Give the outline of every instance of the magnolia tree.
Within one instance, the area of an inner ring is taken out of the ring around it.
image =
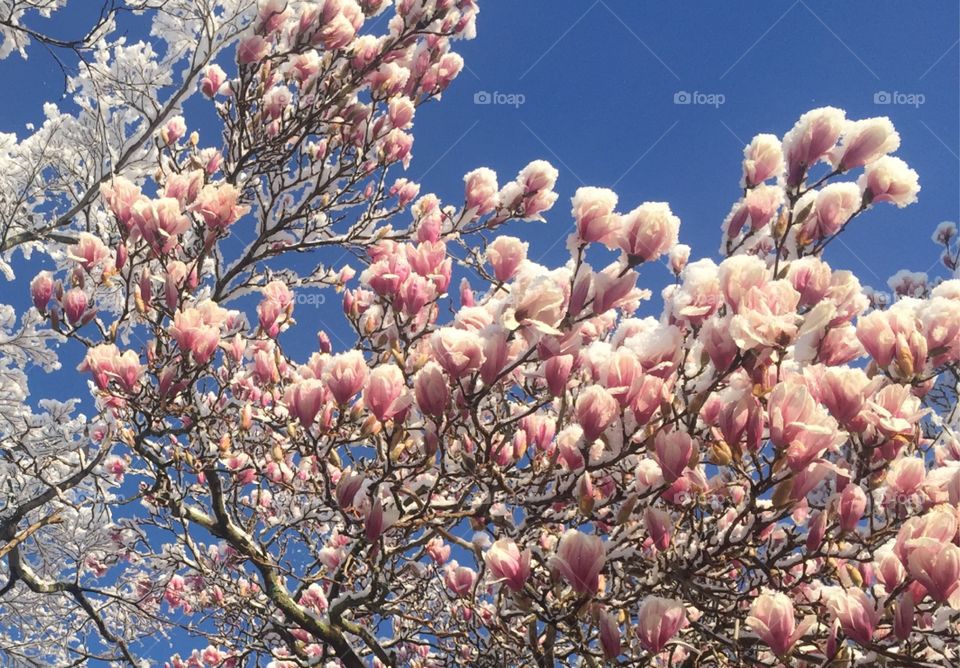
[[[11,282],[13,251],[41,253],[52,269],[27,276],[32,307],[0,317],[0,653],[10,665],[149,664],[164,646],[169,666],[712,665],[956,665],[960,658],[960,452],[955,401],[960,370],[960,282],[899,272],[890,301],[823,259],[826,247],[873,206],[906,206],[918,197],[918,175],[895,156],[900,139],[887,118],[852,120],[832,107],[810,110],[782,137],[761,133],[745,148],[739,198],[722,224],[721,259],[690,260],[691,248],[678,244],[679,221],[666,203],[647,202],[626,211],[609,189],[581,187],[573,197],[567,261],[553,268],[528,260],[522,221],[540,221],[556,202],[556,169],[536,160],[507,182],[485,167],[466,174],[464,198],[447,204],[396,173],[410,160],[415,109],[441,94],[463,67],[452,42],[473,36],[477,5],[464,0],[218,0],[132,3],[151,16],[153,43],[128,43],[117,30],[115,7],[105,8],[96,30],[76,42],[57,42],[22,24],[27,1],[7,0],[3,55],[37,40],[80,54],[70,111],[48,106],[44,126],[22,140],[4,136],[0,175],[4,267]],[[355,334],[352,345],[335,346],[323,330],[308,357],[286,351],[315,335],[312,314],[295,316],[296,293],[323,287]],[[75,355],[90,395],[65,402],[28,397],[28,377],[59,367],[55,344]],[[660,292],[661,316],[638,318],[645,267],[666,260],[677,279]],[[223,135],[207,146],[178,111],[195,92],[218,118]],[[948,269],[958,266],[957,228],[945,223],[934,234]],[[360,268],[321,265],[322,248],[343,249]],[[26,280],[10,284],[27,302]]]

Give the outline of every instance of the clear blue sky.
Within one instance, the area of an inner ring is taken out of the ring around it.
[[[482,0],[476,41],[456,44],[468,67],[441,101],[418,110],[413,162],[408,174],[451,203],[461,201],[463,173],[481,165],[494,168],[504,183],[531,159],[546,158],[560,170],[559,201],[546,224],[515,224],[507,231],[532,240],[531,257],[552,265],[565,261],[564,240],[570,229],[569,198],[580,184],[616,189],[624,211],[646,200],[667,200],[683,222],[680,240],[693,246],[693,257],[716,256],[720,224],[737,195],[743,145],[757,132],[784,134],[804,110],[827,105],[843,107],[851,118],[890,115],[902,138],[899,155],[920,173],[920,202],[904,210],[880,205],[861,219],[827,254],[832,265],[853,270],[865,283],[879,288],[900,267],[943,275],[930,237],[937,222],[960,219],[960,92],[960,5],[954,0],[933,0],[910,4],[890,0],[660,3],[625,0]],[[62,94],[62,75],[42,49],[34,47],[26,65],[14,56],[0,64],[9,91],[0,110],[0,131],[23,133],[25,122],[41,122],[41,104]],[[644,269],[644,284],[658,294],[667,276],[661,268]],[[674,104],[676,93],[700,93],[699,101],[724,99],[722,104]],[[68,13],[56,21],[57,31],[69,35],[77,17]],[[36,396],[56,389],[52,378],[33,380]],[[482,92],[502,94],[493,104],[477,104],[474,98]],[[874,97],[885,92],[896,103],[877,104]],[[22,279],[37,271],[18,261]],[[311,346],[313,329],[307,324],[303,345]],[[71,364],[56,376],[77,378]],[[187,106],[188,123],[198,101]]]

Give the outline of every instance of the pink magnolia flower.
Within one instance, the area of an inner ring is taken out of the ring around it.
[[[695,447],[690,434],[684,431],[674,431],[668,432],[660,431],[654,439],[654,450],[665,480],[669,483],[674,481],[683,475],[695,451]]]
[[[77,262],[88,272],[92,271],[95,267],[99,266],[102,261],[110,257],[110,251],[99,237],[87,232],[81,232],[76,243],[69,248],[68,256]]]
[[[448,561],[451,553],[451,546],[447,544],[440,537],[434,537],[429,540],[425,548],[426,552],[437,565],[443,565]]]
[[[87,313],[88,299],[86,293],[82,288],[76,287],[66,292],[62,300],[63,309],[69,323],[75,325],[79,324],[83,317]]]
[[[161,140],[168,145],[172,145],[185,135],[187,129],[184,118],[178,115],[169,119],[160,131]]]
[[[457,596],[462,598],[471,596],[476,579],[476,573],[473,569],[461,566],[455,561],[452,561],[445,572],[444,581],[447,587]]]
[[[768,397],[769,430],[771,442],[779,448],[785,449],[788,463],[792,470],[798,473],[819,457],[825,450],[834,448],[843,438],[836,423],[816,402],[807,387],[798,379],[779,383]]]
[[[399,94],[398,96],[392,97],[388,103],[388,116],[390,123],[394,128],[409,129],[412,125],[416,107],[410,98]],[[494,188],[494,194],[496,194],[496,188]]]
[[[219,93],[227,77],[226,73],[220,66],[213,64],[206,68],[200,81],[200,86],[202,93],[208,97],[213,97]]]
[[[204,186],[198,195],[191,208],[202,217],[207,226],[216,230],[222,230],[233,224],[250,210],[250,206],[237,204],[240,192],[236,187],[228,183]]]
[[[795,642],[815,623],[815,618],[809,618],[797,625],[795,618],[793,603],[785,593],[774,591],[768,591],[763,593],[753,601],[746,622],[753,632],[780,657],[788,656]]]
[[[289,88],[285,86],[274,86],[263,95],[261,107],[267,118],[271,120],[277,120],[282,118],[286,110],[291,106],[292,100],[292,94]]]
[[[902,526],[898,532],[893,551],[903,564],[909,564],[909,558],[916,544],[914,539],[930,538],[942,543],[954,542],[960,523],[955,509],[945,504],[935,506],[923,515],[910,518]]]
[[[826,296],[830,286],[832,273],[830,267],[818,257],[812,256],[806,256],[790,263],[788,267],[787,278],[800,295],[800,304],[810,306],[817,304]]]
[[[750,394],[746,393],[738,399],[724,404],[720,410],[718,418],[718,425],[725,442],[729,444],[739,444],[745,442],[749,450],[756,450],[759,446],[763,436],[764,424],[764,416],[763,411],[757,399]]]
[[[621,653],[621,631],[616,617],[607,610],[601,609],[598,615],[598,627],[600,640],[604,655],[608,659],[613,659]]]
[[[137,200],[130,208],[132,229],[132,236],[140,236],[156,254],[167,254],[179,244],[178,236],[190,228],[190,219],[181,212],[180,203],[174,198],[165,197],[156,200],[144,199]]]
[[[130,208],[142,197],[140,188],[122,176],[115,176],[109,181],[101,184],[100,191],[108,207],[117,219],[125,228],[129,228],[132,213]]]
[[[795,313],[801,296],[787,280],[773,280],[760,287],[751,287],[740,299],[737,311],[730,323],[730,335],[742,351],[786,345],[797,336],[799,316]]]
[[[856,184],[847,182],[829,184],[818,192],[812,201],[813,207],[804,219],[799,231],[799,237],[804,243],[827,238],[839,232],[861,205],[861,192]],[[811,200],[804,198],[795,206],[801,212]]]
[[[618,237],[618,244],[627,256],[630,263],[636,264],[656,259],[670,250],[678,241],[680,221],[671,211],[668,204],[660,202],[646,202],[630,212],[622,216]]]
[[[524,220],[541,220],[540,214],[552,207],[558,197],[557,193],[553,191],[558,175],[558,171],[544,160],[537,160],[530,163],[519,173],[517,181],[521,187],[523,201],[522,208]]]
[[[926,476],[926,466],[924,460],[919,457],[909,456],[899,458],[891,464],[886,477],[889,491],[893,494],[903,498],[909,497],[917,492],[923,484]]]
[[[605,545],[602,539],[598,536],[584,534],[574,529],[569,529],[561,536],[556,553],[550,560],[551,568],[577,592],[581,594],[595,595],[599,586],[599,575],[603,568],[606,560]]]
[[[960,547],[952,543],[941,542],[933,538],[919,538],[910,541],[907,568],[910,576],[922,584],[933,599],[940,603],[948,602],[955,610],[960,604]]]
[[[663,551],[669,547],[673,534],[673,528],[672,521],[669,514],[665,511],[651,507],[647,507],[644,512],[644,526],[656,549]]]
[[[770,278],[770,271],[765,261],[757,256],[749,255],[736,255],[726,258],[720,265],[718,271],[721,289],[726,302],[734,311],[738,310],[742,298],[751,288],[764,286]]]
[[[862,644],[866,644],[872,641],[874,631],[881,617],[882,612],[863,590],[857,589],[851,589],[845,590],[841,587],[828,587],[823,589],[823,600],[833,616],[838,619],[845,634],[853,640]]]
[[[589,442],[596,440],[616,418],[620,411],[619,405],[615,398],[604,388],[598,385],[593,385],[580,392],[575,405],[575,415],[578,423],[583,429],[585,439]]]
[[[809,168],[826,157],[836,143],[844,127],[845,115],[842,110],[831,107],[822,107],[805,113],[783,138],[783,148],[786,158],[786,182],[789,187],[797,186],[802,182]]]
[[[892,438],[898,435],[908,437],[912,435],[917,424],[928,411],[921,408],[921,400],[911,392],[909,386],[894,384],[881,388],[866,404],[866,419],[885,435]]]
[[[841,530],[847,532],[854,531],[862,518],[867,506],[867,498],[866,494],[860,486],[851,483],[846,486],[840,496],[839,503],[839,523]]]
[[[862,369],[842,367],[828,367],[816,366],[804,370],[807,386],[815,400],[822,404],[840,424],[849,425],[858,417],[865,403],[867,390],[870,380]]]
[[[407,168],[412,157],[411,151],[414,140],[413,135],[397,128],[394,128],[385,136],[381,143],[381,150],[384,163],[389,164],[400,162]]]
[[[637,613],[638,621],[636,632],[642,647],[652,654],[658,654],[677,633],[686,622],[686,610],[681,601],[654,596],[649,596],[644,599]]]
[[[716,311],[722,303],[722,297],[717,265],[711,259],[703,259],[686,265],[682,275],[682,283],[672,296],[671,305],[674,317],[690,323],[695,326],[699,326]]]
[[[332,356],[324,365],[322,377],[335,401],[341,406],[345,405],[363,388],[368,376],[368,368],[362,351],[354,350],[341,354]]]
[[[464,330],[453,327],[444,327],[434,332],[430,340],[430,348],[434,357],[444,370],[454,378],[460,378],[479,369],[485,358],[483,347],[483,342],[477,332]]]
[[[322,409],[328,398],[328,389],[319,379],[305,379],[295,384],[289,392],[287,402],[291,412],[305,428],[309,428]]]
[[[343,472],[337,482],[335,491],[335,495],[338,505],[341,509],[346,510],[354,506],[356,498],[362,487],[365,481],[364,475],[358,473],[354,473],[348,469]]]
[[[513,278],[516,274],[520,266],[526,259],[529,244],[521,241],[515,237],[499,236],[487,247],[486,256],[494,271],[494,275],[498,281],[505,282]]]
[[[443,416],[448,406],[450,398],[450,390],[448,381],[441,368],[436,362],[430,361],[419,370],[414,378],[414,388],[417,405],[424,414],[435,417]]]
[[[496,541],[484,555],[484,559],[491,572],[498,581],[502,581],[513,591],[517,592],[522,590],[530,575],[530,564],[531,554],[529,549],[521,552],[514,541],[506,538],[501,538]]]
[[[897,150],[900,145],[900,138],[888,116],[846,122],[840,145],[833,151],[831,162],[836,170],[845,171],[868,164],[887,154]]]
[[[906,576],[906,570],[898,557],[891,549],[882,554],[876,564],[876,571],[879,579],[889,591],[893,591],[897,587],[902,584]]]
[[[269,42],[259,35],[254,34],[240,40],[237,47],[237,60],[240,65],[247,65],[260,62],[266,57],[269,52],[270,48]]]
[[[378,540],[381,536],[399,520],[400,512],[398,508],[392,504],[385,506],[378,493],[374,498],[370,506],[365,518],[364,530],[366,539],[369,543],[373,543]]]
[[[206,301],[194,307],[183,310],[178,310],[174,315],[174,322],[169,330],[171,337],[175,340],[182,350],[191,354],[194,361],[198,364],[206,364],[210,359],[218,346],[220,338],[220,327],[226,319],[226,311],[212,302]]]
[[[377,367],[369,375],[363,393],[364,404],[378,420],[383,421],[389,420],[405,409],[409,404],[404,377],[400,369],[396,365],[388,364]]]
[[[669,254],[669,260],[671,271],[676,274],[680,274],[688,264],[691,251],[691,246],[684,244],[676,244],[671,250]]]
[[[749,145],[744,149],[743,172],[743,185],[747,188],[751,188],[781,173],[783,169],[783,155],[782,146],[779,138],[771,134],[760,134],[755,136]]]
[[[361,7],[353,0],[327,1],[316,16],[309,18],[311,12],[305,12],[301,20],[301,25],[306,20],[308,25],[321,25],[314,38],[320,41],[327,50],[341,49],[352,42],[363,23],[364,16]]]
[[[498,189],[496,173],[488,168],[477,168],[464,176],[466,209],[472,211],[474,216],[482,216],[495,210],[498,203]]]
[[[164,196],[175,199],[180,203],[181,207],[190,205],[194,202],[204,184],[204,172],[198,169],[182,173],[169,175],[166,180],[164,190]]]
[[[745,226],[750,230],[754,231],[758,230],[772,221],[783,201],[783,192],[780,187],[771,185],[761,184],[748,191],[742,200],[734,204],[723,225],[728,237],[736,238]]]
[[[862,192],[865,200],[870,203],[879,202],[889,202],[901,208],[913,203],[917,200],[917,194],[920,190],[918,174],[899,158],[891,156],[883,156],[865,167],[864,173],[859,177],[857,184]]]
[[[100,344],[89,349],[83,361],[78,367],[78,371],[88,371],[93,375],[94,381],[99,389],[108,390],[111,381],[115,381],[125,393],[132,394],[137,390],[144,368],[140,363],[137,353],[132,350],[127,350],[121,353],[115,344]]]
[[[263,297],[257,308],[259,323],[261,328],[270,338],[274,338],[289,325],[289,321],[293,308],[293,294],[285,283],[280,280],[273,280],[261,289]]]
[[[614,212],[617,202],[617,195],[609,189],[590,187],[582,187],[577,189],[572,201],[572,215],[576,223],[577,237],[581,243],[606,242],[616,233],[618,226],[618,216]]]
[[[42,271],[36,275],[30,284],[31,297],[34,305],[40,313],[44,313],[53,295],[55,284],[52,273],[48,271]]]
[[[542,334],[557,335],[562,334],[557,328],[565,315],[569,296],[566,290],[567,286],[559,282],[563,277],[558,273],[538,273],[539,266],[530,266],[521,271],[512,287],[510,299],[502,316],[505,325],[512,328],[528,327]]]

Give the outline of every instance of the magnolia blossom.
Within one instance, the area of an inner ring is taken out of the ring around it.
[[[760,134],[755,136],[749,145],[744,149],[743,172],[743,186],[751,188],[779,174],[783,168],[783,155],[781,142],[775,135],[767,134]]]
[[[4,492],[0,554],[9,582],[0,586],[0,655],[35,665],[61,665],[91,655],[106,663],[235,666],[262,658],[277,665],[622,663],[627,664],[955,663],[955,611],[960,608],[960,445],[953,413],[960,356],[960,282],[931,271],[894,273],[887,301],[832,263],[833,238],[870,216],[873,201],[906,202],[917,194],[911,171],[889,155],[899,141],[888,120],[849,121],[835,108],[810,111],[783,139],[759,134],[743,153],[741,190],[732,177],[720,259],[677,245],[679,221],[666,203],[648,202],[623,215],[613,190],[583,186],[570,202],[574,232],[549,263],[532,260],[524,220],[541,220],[547,238],[564,236],[565,216],[552,214],[558,170],[537,160],[505,184],[487,167],[465,175],[463,198],[448,202],[396,171],[411,159],[417,108],[439,98],[464,64],[452,50],[475,33],[475,0],[261,0],[243,3],[216,0],[198,23],[183,13],[144,9],[161,48],[123,43],[110,13],[97,35],[97,63],[69,85],[77,104],[45,108],[48,120],[28,138],[3,137],[9,245],[49,256],[29,274],[31,309],[0,308],[0,475]],[[74,355],[94,401],[27,382]],[[145,640],[177,629],[195,653],[160,658]],[[342,319],[332,307],[293,311],[323,285],[342,297]],[[956,260],[956,235],[948,225],[935,233],[936,251]],[[189,135],[178,108],[218,125]],[[152,113],[146,125],[129,122],[131,103]],[[358,273],[335,259],[345,252],[366,266]],[[10,303],[29,304],[14,279]],[[863,166],[858,186],[842,176]]]
[[[839,232],[861,206],[861,192],[855,183],[833,183],[826,186],[816,194],[815,199],[801,199],[795,207],[802,212],[810,203],[813,207],[804,219],[798,233],[799,237],[806,242],[829,237]]]
[[[514,277],[527,256],[528,244],[513,237],[499,236],[489,245],[486,251],[486,257],[494,270],[494,274],[497,280],[503,282],[507,281]]]
[[[879,117],[855,121],[846,121],[840,145],[834,150],[831,160],[835,169],[845,171],[868,164],[887,154],[897,150],[900,145],[900,138],[889,118]]]
[[[138,388],[143,372],[143,367],[136,352],[132,350],[127,350],[121,353],[115,344],[101,344],[89,349],[84,360],[78,367],[78,371],[88,371],[92,374],[97,387],[102,390],[107,390],[113,380],[124,393],[134,393]]]
[[[939,603],[948,602],[955,610],[960,604],[960,547],[951,543],[944,543],[932,538],[917,538],[909,543],[908,573],[925,587],[929,595]]]
[[[623,216],[617,238],[618,245],[628,257],[631,263],[639,263],[656,259],[667,252],[677,243],[680,221],[671,211],[668,204],[660,202],[646,202]]]
[[[110,251],[100,238],[86,232],[82,232],[79,236],[77,243],[70,247],[69,256],[89,272],[102,263],[102,261],[110,257]]]
[[[812,618],[807,618],[798,625],[795,620],[793,603],[786,594],[776,591],[768,591],[763,593],[753,601],[746,621],[751,630],[780,657],[787,656],[796,642],[816,621]]]
[[[618,229],[618,215],[614,213],[617,202],[617,195],[612,191],[607,189],[590,187],[580,187],[572,199],[572,215],[575,219],[578,240],[582,243],[607,242]]]
[[[908,167],[906,163],[899,158],[891,156],[883,156],[865,167],[864,173],[859,177],[857,184],[863,193],[866,202],[889,202],[901,208],[913,203],[917,200],[917,194],[920,190],[919,178],[916,172]]]
[[[363,391],[364,404],[378,420],[384,421],[392,418],[405,409],[409,402],[407,397],[404,378],[400,369],[394,365],[384,365],[376,368],[369,375]]]
[[[64,294],[62,301],[63,309],[69,323],[74,325],[78,325],[87,313],[88,299],[86,292],[81,288],[77,287],[71,289]]]
[[[414,386],[416,401],[421,411],[428,415],[436,417],[442,416],[447,408],[450,395],[449,383],[440,366],[435,362],[431,361],[418,371],[414,378]]]
[[[227,78],[226,74],[222,68],[215,64],[206,67],[200,82],[200,87],[203,94],[209,97],[213,97],[218,94]]]
[[[686,609],[680,601],[654,596],[649,596],[641,603],[638,613],[638,624],[636,632],[642,647],[652,654],[658,654],[676,634],[686,622]]]
[[[600,537],[582,533],[574,529],[568,529],[560,539],[556,554],[550,559],[551,567],[561,577],[579,594],[595,595],[599,586],[599,577],[606,560],[606,552],[604,542]]]
[[[216,350],[220,340],[220,328],[226,317],[225,311],[214,303],[207,301],[185,310],[178,310],[174,316],[174,321],[169,331],[172,339],[176,341],[182,350],[190,353],[193,360],[198,364],[204,364],[208,362]]]
[[[799,185],[803,180],[809,168],[827,156],[836,143],[844,128],[845,116],[844,111],[831,107],[824,107],[804,113],[795,125],[783,138],[783,146],[786,162],[786,184],[791,187]]]
[[[464,178],[466,189],[466,209],[473,211],[475,216],[481,216],[491,212],[496,208],[498,201],[498,189],[496,175],[490,168],[479,168],[467,174]]]
[[[862,589],[849,589],[845,590],[841,587],[827,587],[822,590],[822,596],[826,606],[839,622],[844,633],[856,642],[866,644],[871,642],[875,630],[880,620],[881,611]]]
[[[191,208],[202,217],[207,226],[213,229],[221,230],[231,225],[250,210],[249,206],[237,204],[240,192],[232,184],[204,185]]]
[[[322,378],[333,397],[339,405],[345,405],[364,387],[368,374],[367,362],[361,352],[355,350],[331,357],[324,365]]]
[[[180,202],[173,198],[165,197],[157,200],[139,199],[130,207],[130,219],[132,227],[132,235],[143,239],[156,254],[168,253],[179,244],[179,236],[190,228],[190,219],[181,212]]]
[[[453,561],[448,566],[444,577],[444,581],[447,587],[458,597],[466,597],[472,592],[476,578],[476,573],[471,568],[459,566],[457,562]]]
[[[53,295],[55,285],[52,274],[46,270],[37,274],[31,282],[30,287],[31,297],[34,305],[41,313],[45,312],[50,301]]]
[[[530,576],[530,564],[531,554],[529,549],[521,552],[514,541],[504,538],[496,541],[484,555],[484,559],[491,572],[498,580],[502,581],[513,591],[520,591]]]

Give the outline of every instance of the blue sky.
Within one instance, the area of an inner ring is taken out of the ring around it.
[[[693,246],[693,257],[714,256],[719,246],[719,225],[738,194],[739,165],[744,144],[761,131],[782,136],[806,109],[829,105],[844,108],[852,118],[889,115],[903,138],[899,155],[921,174],[920,203],[903,210],[877,206],[827,254],[832,263],[859,273],[863,281],[879,288],[896,269],[927,270],[937,259],[937,250],[928,240],[937,222],[958,218],[958,32],[958,3],[951,1],[916,3],[868,2],[663,3],[598,0],[550,2],[532,1],[482,3],[478,39],[460,48],[469,67],[440,104],[418,112],[413,174],[441,193],[456,193],[459,175],[477,165],[488,165],[508,179],[530,158],[547,158],[560,169],[560,199],[547,225],[519,231],[534,238],[531,256],[546,253],[546,261],[563,262],[563,242],[552,245],[569,231],[569,197],[580,184],[610,187],[619,193],[622,211],[648,200],[666,200],[683,221],[680,240]],[[522,106],[474,104],[478,90],[525,96]],[[674,104],[675,94],[685,91],[699,99],[723,104]],[[885,91],[893,101],[924,101],[919,105],[874,103]],[[649,275],[656,293],[664,277]]]
[[[545,224],[511,224],[507,232],[531,240],[531,257],[551,266],[565,261],[564,239],[570,230],[569,199],[580,184],[610,187],[619,193],[622,211],[649,199],[667,201],[683,222],[680,240],[693,246],[693,257],[717,257],[720,224],[738,194],[742,148],[756,132],[785,133],[804,110],[827,105],[843,107],[851,118],[890,115],[902,138],[899,155],[921,174],[920,202],[904,210],[882,205],[867,213],[826,255],[833,266],[854,270],[864,283],[879,287],[900,267],[943,275],[930,237],[937,222],[960,219],[960,138],[958,134],[960,5],[954,0],[935,0],[907,5],[886,0],[839,2],[804,0],[738,3],[662,3],[621,0],[482,0],[476,41],[456,45],[468,66],[440,103],[420,108],[416,117],[414,159],[407,174],[452,204],[462,200],[462,174],[480,165],[494,168],[503,184],[532,159],[546,158],[560,170],[560,199]],[[0,131],[24,133],[26,122],[40,123],[42,102],[61,97],[63,78],[50,56],[35,45],[26,64],[14,56],[0,64],[0,72],[11,91],[0,108]],[[55,378],[77,378],[72,363],[59,374],[32,382],[36,395],[77,391],[76,384],[55,385]],[[668,278],[662,267],[643,269],[641,282],[657,294]],[[69,10],[52,24],[57,34],[69,34],[76,29],[77,10]],[[20,277],[14,287],[26,294],[28,280],[39,268],[17,261]],[[304,348],[312,346],[316,324],[302,314]],[[696,103],[677,104],[674,97],[684,92]],[[215,128],[201,129],[206,141],[213,141]],[[188,123],[199,103],[196,99],[187,108]],[[88,0],[73,0],[81,13]],[[340,309],[331,296],[327,307]]]

